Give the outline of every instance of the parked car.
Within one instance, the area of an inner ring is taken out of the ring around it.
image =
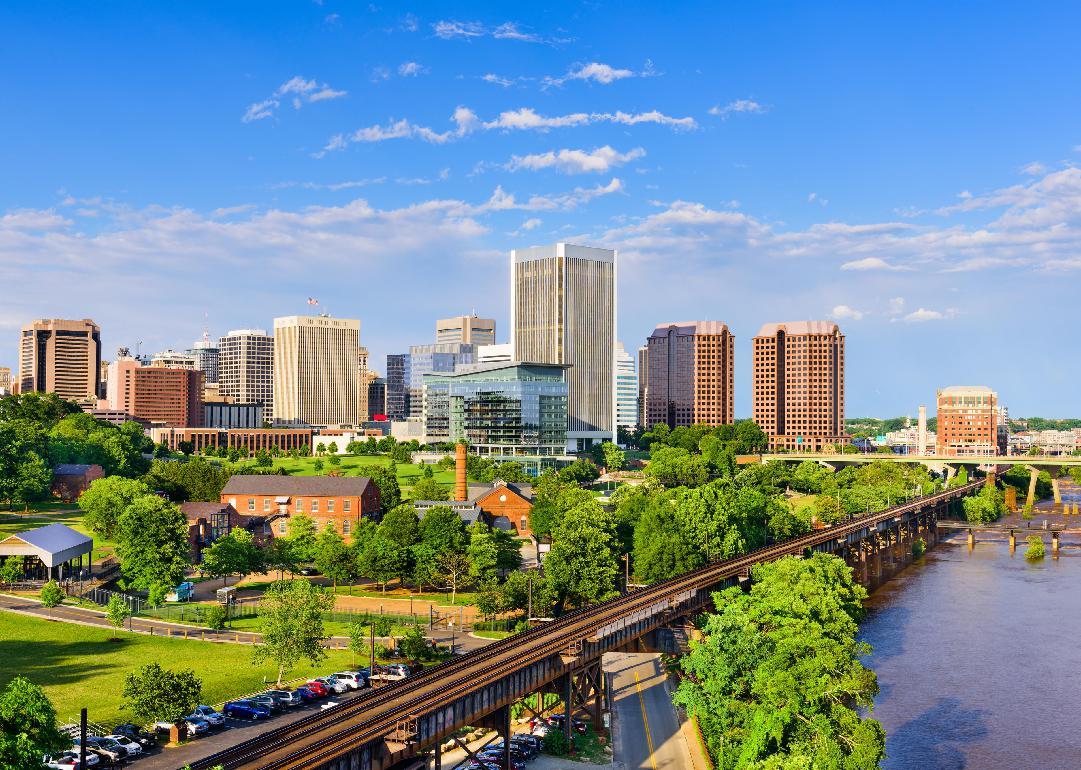
[[[322,682],[318,680],[312,680],[307,682],[304,686],[313,691],[319,698],[327,697],[330,692],[326,685]]]
[[[522,760],[532,760],[539,752],[540,748],[529,741],[519,740],[519,736],[512,736],[511,743],[512,756],[519,755]],[[503,745],[503,741],[499,740],[486,747],[483,753],[494,751],[502,751]]]
[[[364,688],[369,684],[367,675],[359,671],[345,671],[343,672],[337,672],[331,676],[336,679],[345,683],[351,689],[355,690]]]
[[[270,697],[282,706],[288,708],[299,706],[303,703],[302,697],[297,691],[281,690],[270,690],[263,694]]]
[[[488,746],[477,755],[483,758],[491,758],[501,762],[503,752],[501,747]],[[524,766],[528,759],[523,752],[516,749],[512,746],[510,756],[512,761],[520,763]]]
[[[403,664],[389,664],[385,665],[378,665],[374,668],[370,678],[374,680],[393,682],[404,680],[410,675],[409,667]]]
[[[96,737],[88,737],[86,740],[86,746],[88,753],[93,752],[102,760],[113,763],[119,762],[126,758],[128,754],[125,748],[118,743],[108,739]],[[76,752],[81,744],[77,738],[74,745]]]
[[[209,732],[211,726],[209,722],[197,715],[193,714],[184,718],[184,722],[187,728],[189,735],[201,735]]]
[[[548,717],[548,721],[551,726],[557,728],[562,728],[567,715],[563,713],[561,714],[554,714]],[[586,731],[587,725],[585,722],[577,719],[572,719],[572,728],[573,730],[581,733]]]
[[[124,747],[129,757],[136,757],[142,755],[144,751],[141,745],[125,736],[117,734],[108,734],[105,738],[112,740]]]
[[[247,699],[265,708],[271,712],[282,711],[285,707],[270,695],[264,694],[260,694],[251,696]]]
[[[212,727],[225,727],[225,714],[215,710],[210,706],[199,705],[195,707],[195,711],[191,712],[190,720],[193,717],[201,719]]]
[[[535,756],[543,750],[544,745],[544,741],[537,736],[525,733],[515,734],[511,739],[512,745],[517,746],[528,756],[532,751],[532,756]]]
[[[252,720],[265,719],[270,717],[270,710],[264,706],[249,700],[238,700],[225,703],[223,707],[222,712],[225,716]]]
[[[308,565],[303,567],[299,571],[299,573],[304,576],[317,576],[321,574],[320,571],[313,566]]]
[[[525,761],[522,759],[518,759],[512,756],[508,765],[505,767],[503,761],[502,752],[485,751],[478,755],[482,760],[488,763],[493,764],[500,770],[525,770]]]
[[[296,688],[295,692],[301,699],[305,703],[310,703],[319,700],[320,696],[312,689],[304,686],[300,686]]]
[[[84,770],[80,763],[79,753],[76,751],[69,751],[54,755],[47,755],[43,756],[42,761],[43,765],[51,770]],[[97,766],[100,762],[99,757],[95,754],[88,751],[86,759],[86,768]]]
[[[336,694],[342,694],[351,688],[348,683],[333,676],[326,676],[324,677],[319,677],[315,680],[323,683],[327,687],[328,691],[332,692]]]
[[[156,745],[156,741],[155,736],[151,733],[146,731],[131,723],[125,723],[115,726],[112,734],[123,736],[139,744],[144,750],[149,749]]]

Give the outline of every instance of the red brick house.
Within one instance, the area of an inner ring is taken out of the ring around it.
[[[302,513],[314,520],[318,531],[322,531],[329,522],[348,540],[363,516],[371,519],[380,513],[379,487],[366,477],[245,475],[233,475],[222,490],[220,503],[231,505],[241,516],[259,516],[276,518],[270,524],[273,535],[282,536],[288,533],[287,517]]]
[[[53,471],[51,487],[52,494],[66,502],[76,500],[90,485],[93,481],[104,476],[102,466],[95,464],[59,464]]]
[[[528,518],[533,505],[533,491],[530,485],[508,483],[498,479],[490,484],[468,484],[470,501],[482,511],[493,525],[501,516],[509,521],[520,537],[532,537]]]
[[[199,563],[202,559],[202,551],[221,537],[229,534],[233,529],[242,528],[251,533],[255,544],[262,546],[267,544],[273,537],[273,522],[279,515],[263,516],[246,516],[241,514],[232,506],[227,503],[215,502],[186,502],[178,506],[187,519],[193,563]]]

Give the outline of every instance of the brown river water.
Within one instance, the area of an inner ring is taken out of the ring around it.
[[[1005,540],[979,539],[971,552],[962,533],[941,541],[919,561],[905,566],[872,593],[860,636],[874,647],[866,664],[877,672],[881,690],[872,713],[886,729],[887,770],[1052,770],[1081,769],[1081,535],[1065,536],[1059,558],[1051,558],[1050,537],[1044,534],[1047,556],[1036,564],[1025,561],[1023,536],[1012,556]],[[1070,516],[1070,525],[1081,529],[1081,517]]]

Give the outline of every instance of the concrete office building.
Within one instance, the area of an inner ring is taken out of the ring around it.
[[[530,475],[537,475],[547,468],[556,466],[565,453],[567,417],[566,365],[523,363],[497,363],[460,366],[452,373],[433,373],[425,376],[424,418],[424,439],[426,443],[445,442],[467,442],[471,452],[500,461],[514,461],[522,464]]]
[[[274,318],[274,374],[273,415],[276,423],[286,425],[331,427],[344,425],[353,426],[360,424],[358,360],[360,320],[318,316],[291,316]]]
[[[648,346],[644,345],[638,348],[637,353],[638,389],[638,424],[643,428],[648,429],[646,414],[648,399]]]
[[[622,342],[617,342],[615,352],[616,406],[616,425],[632,432],[638,425],[638,417],[639,377],[635,369],[635,359],[626,351]]]
[[[50,392],[73,401],[97,400],[99,393],[99,374],[101,358],[100,328],[92,320],[40,319],[22,327],[20,340],[18,385],[20,392]]]
[[[983,386],[950,386],[937,391],[937,423],[936,456],[991,456],[999,453],[999,406],[997,394],[991,388]]]
[[[143,366],[136,358],[119,358],[110,364],[107,394],[108,409],[122,411],[141,421],[156,425],[179,427],[201,427],[204,419],[202,395],[202,373],[193,369],[172,368],[163,366]]]
[[[477,363],[508,363],[513,361],[513,346],[509,343],[482,345],[477,347]]]
[[[358,353],[358,410],[359,420],[363,422],[368,419],[369,408],[368,399],[368,384],[369,380],[368,373],[369,352],[368,348],[364,346],[360,346]]]
[[[615,251],[562,243],[547,246],[518,249],[511,252],[511,339],[515,360],[568,365],[568,450],[577,451],[606,440],[614,440],[616,420],[614,362],[616,318],[617,255]]]
[[[181,369],[196,370],[196,360],[195,356],[169,349],[156,353],[143,363],[148,366]]]
[[[0,367],[0,394],[5,395],[10,393],[12,388],[12,373],[10,367]]]
[[[230,331],[218,341],[218,391],[221,398],[228,399],[235,403],[255,403],[262,405],[264,418],[268,418],[273,405],[273,380],[274,338],[261,329],[241,329]]]
[[[204,332],[203,340],[196,341],[186,353],[194,359],[194,368],[203,372],[205,385],[214,385],[218,383],[219,371],[219,348],[209,337],[208,332]]]
[[[646,427],[664,423],[672,428],[697,424],[722,425],[734,423],[734,338],[726,324],[715,321],[689,321],[657,326],[647,341],[647,386]]]
[[[830,321],[801,321],[764,325],[753,340],[753,418],[767,435],[772,447],[791,450],[818,451],[850,441],[844,430],[844,337],[838,325]]]
[[[462,343],[478,345],[494,345],[496,338],[496,323],[494,319],[480,318],[475,315],[459,316],[453,318],[436,320],[436,343]]]
[[[378,372],[368,371],[366,374],[367,406],[366,421],[375,420],[377,415],[381,416],[386,414],[386,380],[378,376]]]

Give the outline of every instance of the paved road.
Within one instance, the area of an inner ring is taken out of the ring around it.
[[[49,609],[34,599],[0,594],[0,609],[26,614],[46,619],[113,629],[104,612],[79,607],[64,605]],[[253,644],[259,642],[262,636],[256,633],[225,631],[220,632],[148,618],[138,617],[130,619],[128,626],[130,631],[147,634],[228,643]],[[492,640],[451,632],[442,628],[431,632],[424,628],[426,635],[443,645],[454,643],[455,652],[462,653],[491,644]],[[345,637],[330,637],[330,645],[336,648],[346,648],[349,640]]]
[[[628,770],[687,770],[695,766],[665,683],[666,677],[658,654],[642,653],[618,653],[605,656],[604,666],[610,682],[618,733],[615,758]]]

